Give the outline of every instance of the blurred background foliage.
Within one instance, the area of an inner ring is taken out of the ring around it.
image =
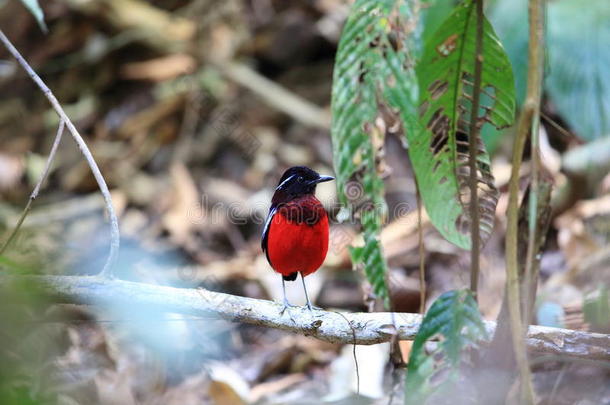
[[[330,121],[332,76],[339,38],[351,1],[209,0],[52,0],[41,2],[47,34],[19,0],[1,0],[0,27],[52,89],[85,138],[109,184],[121,223],[122,249],[117,272],[120,277],[143,282],[218,289],[245,296],[279,300],[282,286],[260,251],[260,233],[274,186],[285,167],[304,164],[324,173],[333,173]],[[101,314],[84,307],[47,305],[25,288],[3,286],[0,319],[0,370],[2,403],[98,403],[229,404],[252,403],[387,402],[389,396],[403,391],[386,363],[390,346],[359,347],[360,394],[357,398],[351,349],[270,330],[145,311],[141,308],[109,308]],[[607,287],[610,283],[610,178],[608,41],[609,21],[604,0],[586,1],[548,1],[546,72],[541,141],[544,164],[556,182],[553,219],[541,259],[541,278],[537,308],[537,323],[594,331],[607,331]],[[0,260],[2,273],[97,274],[105,259],[109,235],[96,185],[69,136],[64,136],[52,173],[16,241]],[[4,50],[0,54],[0,241],[14,226],[47,156],[58,120],[42,95]],[[397,312],[417,312],[419,305],[417,227],[414,181],[402,137],[389,120],[383,128],[384,196],[388,209],[379,240],[387,262],[389,295]],[[333,219],[329,256],[322,270],[307,279],[317,306],[359,311],[374,306],[376,296],[360,272],[353,272],[348,246],[360,243],[357,217],[338,224],[339,203],[332,184],[317,188]],[[500,132],[486,125],[493,172],[500,192],[494,232],[483,253],[479,300],[483,318],[496,319],[504,286],[504,217],[513,127]],[[602,402],[610,397],[607,371],[593,365],[555,362],[534,367],[536,389],[546,403]],[[429,305],[446,290],[468,285],[468,253],[450,244],[424,219],[423,225]],[[489,2],[487,12],[513,64],[519,104],[523,97],[527,44],[524,1],[498,0]],[[452,0],[422,1],[420,35],[429,39],[456,3]],[[304,302],[300,288],[290,285],[291,302]],[[411,342],[400,342],[400,353],[409,359]],[[365,197],[357,187],[355,197]]]

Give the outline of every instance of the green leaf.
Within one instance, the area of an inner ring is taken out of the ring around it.
[[[610,8],[607,0],[557,1],[548,5],[548,17],[549,59],[550,73],[546,81],[546,88],[557,109],[575,131],[585,139],[590,140],[610,135]]]
[[[603,285],[598,288],[598,290],[586,298],[583,307],[585,322],[591,326],[591,331],[603,333],[607,333],[610,332],[610,300],[607,286]]]
[[[474,73],[474,62],[476,31],[476,12],[473,2],[468,1],[457,7],[426,44],[423,55],[417,69],[420,95],[419,104],[419,127],[414,131],[407,131],[410,155],[424,204],[433,224],[445,238],[460,247],[469,249],[471,244],[469,205],[469,170],[468,137]],[[499,129],[512,125],[515,113],[514,82],[510,63],[490,23],[485,19],[484,23],[482,80],[480,108],[478,114],[477,124],[481,129],[490,124]],[[481,241],[485,243],[492,231],[498,194],[490,168],[490,159],[479,134],[477,159]]]
[[[505,48],[513,67],[515,78],[516,92],[518,104],[522,104],[524,100],[526,91],[528,56],[528,24],[524,23],[527,21],[527,0],[496,0],[490,8],[489,17],[495,29]]]
[[[16,262],[3,255],[0,255],[0,269],[7,270],[8,272],[21,273],[31,272],[31,269]]]
[[[352,260],[355,265],[364,265],[365,272],[376,294],[388,302],[388,291],[385,279],[387,267],[378,238],[383,223],[387,215],[382,176],[383,168],[383,148],[385,131],[377,125],[382,116],[381,105],[399,114],[405,128],[412,128],[417,86],[411,54],[416,15],[412,8],[412,1],[388,0],[358,0],[353,6],[342,33],[337,52],[333,77],[332,104],[333,119],[331,133],[333,144],[334,163],[340,200],[342,204],[349,206],[353,216],[361,219],[364,236],[364,246],[351,249]]]
[[[423,32],[422,36],[424,41],[427,42],[441,25],[444,22],[454,9],[458,2],[455,0],[430,0],[422,2],[422,8],[421,19],[423,27]]]
[[[547,69],[544,87],[550,99],[563,118],[576,133],[585,140],[591,140],[610,135],[610,46],[610,10],[607,0],[573,0],[547,2],[546,24]],[[523,100],[526,81],[528,33],[525,22],[527,18],[527,0],[498,0],[490,13],[492,20],[505,44],[516,73],[519,100]]]
[[[23,4],[31,13],[35,18],[43,32],[47,34],[48,30],[44,20],[44,15],[42,9],[39,4],[38,0],[20,0]]]
[[[430,395],[442,396],[442,392],[452,384],[457,382],[459,369],[465,349],[475,348],[480,340],[488,338],[488,334],[480,314],[476,303],[469,290],[447,291],[435,301],[426,314],[412,346],[408,364],[405,399],[406,404],[421,404],[428,400]],[[424,344],[433,339],[438,341],[436,349],[427,355]]]

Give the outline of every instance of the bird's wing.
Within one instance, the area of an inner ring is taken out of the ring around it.
[[[271,207],[263,230],[261,241],[261,245],[263,252],[265,252],[268,262],[271,263],[270,261],[269,254],[267,248],[267,244],[269,232],[272,220],[277,210],[277,208],[275,207]]]

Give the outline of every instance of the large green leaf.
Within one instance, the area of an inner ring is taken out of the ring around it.
[[[434,403],[432,394],[438,398],[442,398],[444,389],[449,388],[452,383],[457,383],[459,376],[459,369],[465,349],[476,347],[481,339],[488,339],[488,335],[483,322],[476,303],[469,290],[448,291],[441,295],[433,304],[424,318],[413,344],[408,363],[406,382],[405,403],[420,405],[428,400]],[[428,354],[425,349],[426,342],[438,339],[437,348]]]
[[[422,58],[417,67],[420,96],[419,116],[420,124],[416,131],[407,131],[410,154],[424,204],[432,222],[445,238],[466,250],[471,246],[469,204],[469,170],[468,137],[473,84],[476,31],[476,12],[473,2],[467,1],[455,9],[426,44]],[[490,23],[485,19],[483,38],[483,64],[481,82],[481,102],[477,119],[478,128],[490,123],[496,128],[508,127],[513,121],[515,106],[514,82],[510,63]],[[492,231],[498,194],[490,168],[489,156],[479,136],[477,160],[481,239],[484,243]]]
[[[422,4],[422,9],[420,17],[423,41],[428,41],[455,8],[459,1],[455,0],[429,0]],[[506,130],[499,130],[491,125],[484,125],[481,131],[481,137],[488,151],[491,156],[497,150],[505,134]],[[526,26],[522,25],[526,30]]]
[[[422,7],[420,19],[423,32],[422,33],[422,39],[427,42],[452,12],[459,1],[457,0],[424,0],[422,3]]]
[[[590,140],[610,134],[610,3],[606,0],[581,0],[550,3],[548,9],[549,66],[551,71],[545,83],[548,93],[561,114],[575,131],[584,138]]]
[[[359,218],[364,231],[364,246],[351,249],[354,264],[361,264],[376,294],[387,300],[388,291],[385,279],[387,267],[378,238],[383,223],[387,215],[382,177],[383,159],[384,129],[379,126],[383,111],[397,113],[403,120],[403,127],[412,128],[417,85],[413,68],[411,43],[416,20],[411,6],[412,1],[390,0],[358,0],[353,6],[342,33],[337,52],[333,79],[332,100],[333,119],[331,132],[333,144],[334,163],[340,200],[348,209],[348,215]]]
[[[607,0],[564,0],[547,3],[546,25],[547,67],[544,87],[550,99],[563,118],[582,139],[591,140],[610,134],[610,45],[610,8]],[[527,0],[497,0],[491,10],[490,16],[506,48],[515,69],[519,99],[523,100],[526,82],[528,33],[526,21],[527,17]]]

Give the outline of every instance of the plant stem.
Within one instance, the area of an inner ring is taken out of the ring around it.
[[[529,34],[528,67],[527,94],[520,120],[513,150],[511,177],[509,185],[509,200],[507,212],[506,254],[508,307],[509,311],[513,346],[520,373],[521,389],[521,403],[531,404],[535,403],[535,395],[532,384],[530,367],[528,363],[524,339],[525,327],[522,323],[520,294],[519,287],[517,252],[518,231],[519,170],[521,165],[523,152],[528,133],[532,130],[532,124],[540,108],[542,65],[542,31],[542,5],[541,0],[529,0]]]
[[[480,219],[478,195],[478,169],[477,164],[479,136],[478,113],[480,101],[480,97],[483,55],[483,0],[476,0],[476,45],[474,65],[474,79],[469,134],[469,168],[470,176],[469,180],[470,196],[470,210],[471,228],[471,283],[470,287],[474,297],[478,300],[477,296],[479,272],[480,240],[480,231],[479,227]]]
[[[0,40],[42,91],[60,118],[60,120],[64,122],[89,166],[104,198],[109,218],[111,230],[110,249],[107,260],[100,274],[101,276],[112,277],[112,268],[118,256],[120,240],[118,221],[112,202],[109,190],[105,181],[90,151],[85,142],[51,91],[13,45],[3,32],[4,31],[0,30]]]
[[[530,42],[536,42],[536,55],[532,55],[536,60],[537,69],[533,78],[535,89],[533,111],[530,124],[531,160],[532,166],[530,184],[530,195],[528,209],[528,243],[526,261],[523,284],[525,293],[523,311],[523,323],[526,328],[530,323],[532,302],[532,286],[538,251],[539,247],[537,241],[539,207],[540,187],[539,181],[540,171],[540,157],[539,142],[540,106],[543,68],[542,49],[544,45],[543,13],[541,0],[530,1]]]
[[[527,122],[531,121],[533,110],[532,105],[526,101],[519,122],[517,135],[513,149],[511,176],[509,187],[509,201],[507,211],[507,226],[505,246],[506,256],[508,307],[512,339],[517,365],[520,371],[522,391],[531,386],[531,375],[523,341],[524,329],[521,314],[521,304],[517,254],[518,234],[518,210],[519,188],[519,169],[526,140],[529,129]],[[533,399],[526,402],[529,404],[533,403]]]

